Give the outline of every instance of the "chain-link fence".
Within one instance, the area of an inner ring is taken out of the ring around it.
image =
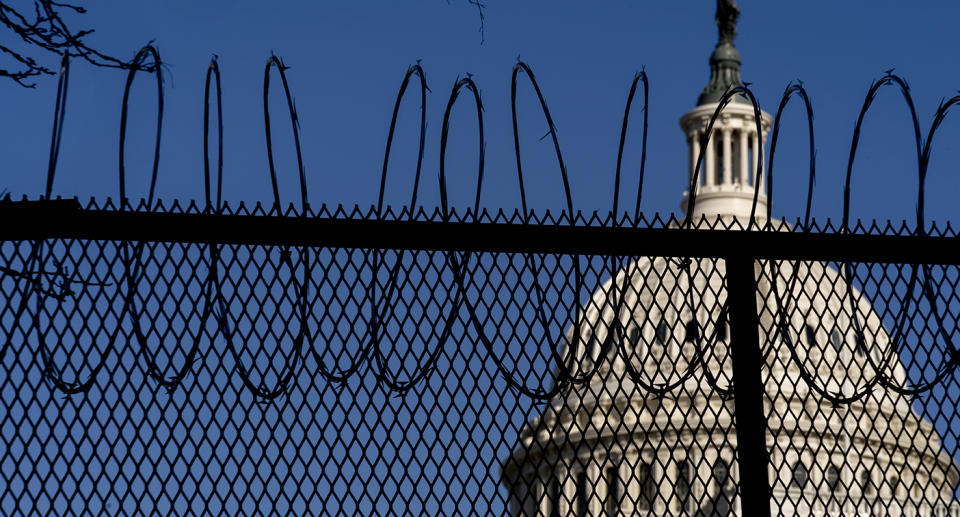
[[[731,219],[681,230],[675,221],[530,218],[514,214],[369,214],[339,211],[279,216],[241,208],[216,215],[178,206],[135,210],[51,202],[5,202],[0,210],[9,224],[0,231],[0,324],[4,337],[0,375],[0,510],[3,514],[152,513],[383,515],[760,515],[958,515],[958,386],[953,374],[960,355],[953,344],[960,312],[957,240],[950,228],[919,235],[903,230],[778,224],[746,231]]]

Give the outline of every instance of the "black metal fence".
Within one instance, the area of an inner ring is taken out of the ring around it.
[[[128,94],[136,71],[155,71],[158,90],[157,142],[147,202],[139,206],[51,199],[67,95],[67,59],[61,71],[45,194],[41,201],[0,200],[0,512],[6,515],[82,513],[412,515],[847,515],[960,516],[960,420],[956,338],[960,308],[960,240],[953,229],[932,227],[924,220],[924,187],[933,136],[960,95],[941,104],[924,139],[906,83],[890,73],[871,86],[856,126],[847,171],[843,222],[819,225],[808,216],[815,172],[812,109],[802,85],[788,86],[775,117],[768,169],[761,155],[754,177],[766,177],[769,210],[745,229],[733,218],[692,221],[645,219],[641,212],[646,119],[635,216],[584,217],[575,212],[554,124],[530,67],[520,62],[513,70],[513,108],[519,73],[531,79],[556,151],[567,209],[560,216],[534,215],[526,206],[516,115],[513,119],[521,208],[516,214],[479,211],[483,172],[483,113],[479,89],[470,77],[457,82],[446,106],[440,149],[441,209],[390,211],[383,200],[397,111],[412,78],[421,84],[420,147],[410,206],[416,206],[424,146],[426,78],[417,64],[403,78],[388,136],[378,205],[367,211],[309,207],[295,111],[281,60],[271,56],[264,74],[265,123],[274,208],[226,207],[208,158],[211,94],[220,90],[216,60],[207,71],[204,136],[205,203],[202,207],[154,202],[163,107],[160,55],[147,46],[129,69],[120,126],[120,198],[125,199],[124,152]],[[851,174],[864,115],[883,85],[899,86],[914,119],[919,181],[916,226],[863,227],[850,223]],[[771,221],[773,165],[782,112],[793,96],[804,101],[810,125],[810,172],[806,217],[792,225]],[[451,107],[468,90],[477,109],[480,156],[474,210],[459,214],[448,205],[443,164]],[[266,99],[273,67],[281,77],[297,148],[301,209],[281,212]],[[623,121],[611,214],[619,214],[621,162],[633,98],[642,86],[645,117],[647,74],[639,73],[630,87]],[[733,95],[745,95],[760,109],[746,87],[725,94],[713,121]],[[688,210],[694,214],[697,175],[693,175]],[[219,157],[223,152],[223,126],[219,122]],[[701,141],[701,163],[712,120]]]
[[[213,214],[181,207],[100,208],[69,201],[5,202],[0,207],[6,225],[0,230],[3,352],[0,373],[0,511],[8,515],[42,513],[189,513],[626,515],[630,514],[747,515],[958,515],[959,389],[955,379],[960,243],[950,228],[926,233],[856,227],[844,232],[813,224],[742,229],[735,220],[681,229],[675,221],[524,218],[517,214],[397,214],[327,212],[270,216],[258,208]]]

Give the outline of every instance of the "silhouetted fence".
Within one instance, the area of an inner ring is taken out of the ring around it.
[[[923,187],[933,134],[957,98],[943,104],[926,139],[916,129],[920,186],[916,227],[863,227],[849,218],[851,154],[843,222],[820,225],[808,215],[791,225],[758,215],[747,228],[735,219],[676,220],[646,219],[637,206],[633,216],[585,216],[575,211],[554,131],[567,209],[557,216],[529,212],[520,173],[522,208],[513,214],[481,209],[482,150],[474,209],[462,214],[449,207],[441,164],[441,208],[409,207],[396,212],[380,201],[367,211],[310,207],[300,165],[301,207],[282,212],[271,155],[274,202],[269,208],[226,205],[206,159],[205,204],[163,206],[151,192],[139,206],[51,199],[68,82],[62,75],[46,193],[42,200],[0,201],[0,330],[4,337],[0,359],[0,510],[5,514],[91,512],[219,513],[625,515],[629,514],[748,515],[960,515],[956,492],[960,478],[956,333],[960,316],[960,241],[953,229],[928,225],[923,216]],[[450,107],[465,88],[476,104],[483,150],[480,89],[468,78],[456,83],[443,123],[443,143],[448,135]],[[801,86],[790,86],[776,115],[773,156],[783,107],[796,94],[809,104]],[[416,65],[404,76],[398,106],[412,77],[426,96],[424,72]],[[871,88],[864,112],[882,84],[898,84],[913,108],[900,78],[888,76]],[[521,63],[513,71],[531,77],[550,127],[554,125],[529,67]],[[640,73],[633,82],[623,124],[625,136],[634,93],[647,79]],[[120,199],[126,198],[122,168],[126,107],[121,122]],[[277,67],[291,99],[280,59],[269,59],[264,96],[272,67]],[[220,82],[215,62],[208,73],[208,94]],[[611,214],[619,214],[619,165]],[[753,95],[743,87],[728,93],[717,112],[734,95]],[[136,59],[160,61],[147,47]]]

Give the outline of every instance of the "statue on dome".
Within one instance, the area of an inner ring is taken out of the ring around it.
[[[736,24],[740,11],[735,0],[718,0],[716,14],[715,16],[719,31],[719,39],[718,46],[727,43],[732,43],[737,34]]]

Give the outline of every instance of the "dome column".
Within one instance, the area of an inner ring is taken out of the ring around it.
[[[723,185],[732,185],[732,134],[732,129],[728,128],[724,128],[722,132],[723,160]]]
[[[696,160],[700,152],[704,153],[704,162],[700,171],[704,179],[694,186],[697,197],[694,214],[686,214],[698,221],[701,217],[726,216],[749,218],[753,203],[753,186],[758,184],[760,189],[755,216],[762,218],[766,215],[766,197],[763,192],[764,186],[763,178],[754,178],[757,165],[763,158],[763,139],[772,125],[772,116],[761,110],[760,131],[755,130],[757,123],[753,106],[732,102],[724,107],[713,128],[710,142],[703,148],[704,129],[709,123],[718,108],[718,104],[707,104],[696,107],[681,118],[680,123],[690,147],[688,175],[696,174]],[[681,205],[686,211],[686,202]],[[686,194],[688,201],[691,192]]]

